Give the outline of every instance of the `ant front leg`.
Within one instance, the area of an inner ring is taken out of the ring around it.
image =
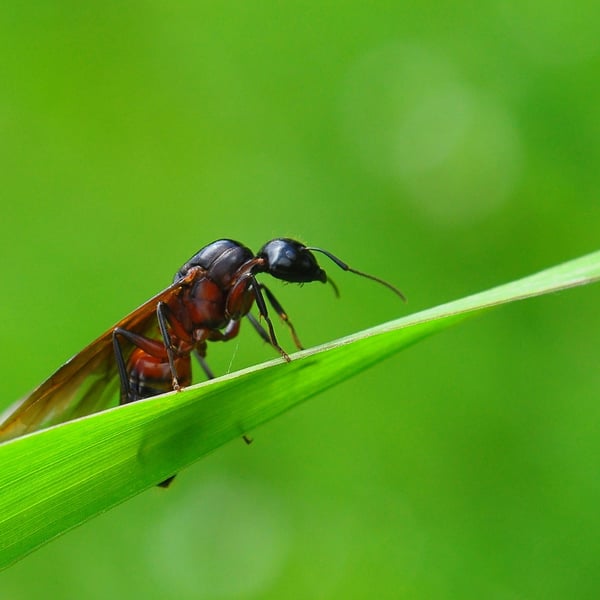
[[[252,283],[252,288],[254,292],[256,303],[261,317],[264,318],[267,324],[270,341],[270,344],[279,352],[286,362],[292,362],[289,356],[278,343],[276,337],[273,325],[268,313],[267,307],[262,292],[263,285],[259,284],[255,277],[251,275]],[[256,329],[259,333],[260,336],[260,330]]]
[[[249,312],[246,316],[258,334],[262,339],[265,343],[272,345],[271,339],[268,333],[260,323],[256,317]]]
[[[253,314],[249,313],[245,316],[250,322],[255,330],[262,339],[265,342],[275,349],[275,350],[280,351],[280,348],[275,344],[273,342],[269,334],[256,317]],[[303,349],[300,345],[298,349]]]
[[[265,293],[269,302],[273,308],[277,313],[281,319],[285,322],[290,329],[291,334],[296,347],[300,350],[304,349],[296,333],[295,329],[288,316],[286,312],[282,306],[270,290],[265,285],[261,283],[260,287]]]

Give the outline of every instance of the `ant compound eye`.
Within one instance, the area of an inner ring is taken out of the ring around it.
[[[319,266],[313,254],[302,243],[286,238],[279,238],[269,242],[262,247],[257,256],[264,259],[267,264],[267,272],[276,278],[295,283],[318,281],[326,282],[327,278],[325,273]]]

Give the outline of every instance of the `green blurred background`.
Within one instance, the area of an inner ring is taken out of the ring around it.
[[[326,265],[343,293],[339,301],[326,286],[272,286],[308,346],[504,282],[598,248],[600,160],[600,5],[596,2],[370,2],[168,2],[6,2],[0,4],[0,123],[2,323],[3,404],[16,400],[114,322],[169,283],[175,270],[198,248],[219,237],[233,237],[256,249],[270,238],[286,234],[329,249],[354,266],[389,279],[404,290],[410,302],[404,307],[387,290]],[[504,308],[425,342],[253,432],[254,445],[234,442],[181,474],[169,491],[153,489],[56,540],[0,575],[1,599],[62,598],[228,599],[481,598],[600,598],[600,397],[598,289],[585,288]],[[247,326],[236,341],[210,347],[210,364],[219,374],[274,357]],[[291,350],[288,333],[280,326],[280,341]]]

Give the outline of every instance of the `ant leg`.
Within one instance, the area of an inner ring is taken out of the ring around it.
[[[230,319],[225,328],[218,338],[213,338],[219,341],[228,341],[236,337],[239,333],[241,324],[239,319]]]
[[[112,336],[114,353],[121,382],[121,404],[130,402],[136,399],[132,393],[127,367],[124,355],[117,336],[122,336],[135,347],[139,348],[151,356],[161,359],[167,358],[165,346],[162,342],[144,336],[119,327],[113,330]]]
[[[163,481],[157,484],[156,483],[157,487],[166,488],[168,488],[174,479],[175,479],[176,475],[172,475]]]
[[[246,316],[251,323],[255,330],[262,339],[268,344],[272,345],[272,343],[268,333],[256,318],[249,312]]]
[[[173,382],[173,389],[179,389],[174,362],[175,357],[166,325],[166,313],[159,303],[157,310],[159,325],[164,341],[155,340],[119,327],[115,328],[112,334],[114,352],[121,381],[121,392],[120,405],[140,399],[132,389],[125,358],[118,339],[119,335],[144,352],[148,355],[157,359],[164,364],[164,358],[168,359]],[[176,476],[172,475],[156,485],[167,488]],[[190,375],[183,373],[186,380]],[[160,392],[150,392],[151,395]],[[148,396],[142,394],[143,398]]]
[[[197,349],[194,350],[194,355],[199,363],[206,376],[208,380],[216,378],[214,374],[208,365],[205,359]]]
[[[172,385],[174,390],[177,391],[180,389],[175,363],[174,349],[173,348],[167,326],[168,322],[168,318],[167,311],[169,310],[168,306],[163,302],[159,302],[157,305],[157,318],[161,334],[163,338],[169,364],[172,376]]]
[[[218,330],[209,330],[203,338],[201,342],[198,342],[194,352],[195,356],[208,379],[213,379],[215,376],[205,360],[206,348],[206,340],[217,341],[227,341],[237,336],[240,329],[240,321],[238,320],[230,319],[222,332]]]
[[[290,329],[292,337],[296,346],[300,350],[304,349],[297,335],[294,327],[288,317],[286,312],[270,290],[265,285],[261,283],[260,286],[265,293],[271,305],[283,321],[287,324]]]
[[[265,342],[279,351],[279,348],[273,344],[268,332],[264,328],[256,318],[251,313],[247,313],[246,317],[250,322],[258,334],[263,340]],[[299,346],[300,350],[302,348]]]
[[[118,340],[117,334],[121,332],[119,327],[113,331],[112,335],[113,347],[118,370],[121,384],[120,404],[124,404],[130,396],[130,390],[129,377],[127,371],[126,365],[122,350]]]
[[[278,351],[287,362],[291,361],[289,356],[281,347],[278,343],[275,334],[272,322],[268,315],[267,307],[261,291],[261,286],[253,275],[251,277],[253,283],[251,287],[253,288],[257,306],[259,310],[260,316],[264,318],[267,324],[270,338],[270,342]]]

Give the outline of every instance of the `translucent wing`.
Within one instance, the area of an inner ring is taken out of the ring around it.
[[[112,333],[115,327],[119,327],[142,334],[148,334],[156,325],[156,306],[159,301],[167,302],[180,293],[184,286],[203,274],[200,269],[193,269],[186,277],[173,284],[139,307],[69,360],[30,394],[19,402],[0,424],[0,442],[59,423],[104,409],[114,402],[119,384],[118,372],[112,345]]]

